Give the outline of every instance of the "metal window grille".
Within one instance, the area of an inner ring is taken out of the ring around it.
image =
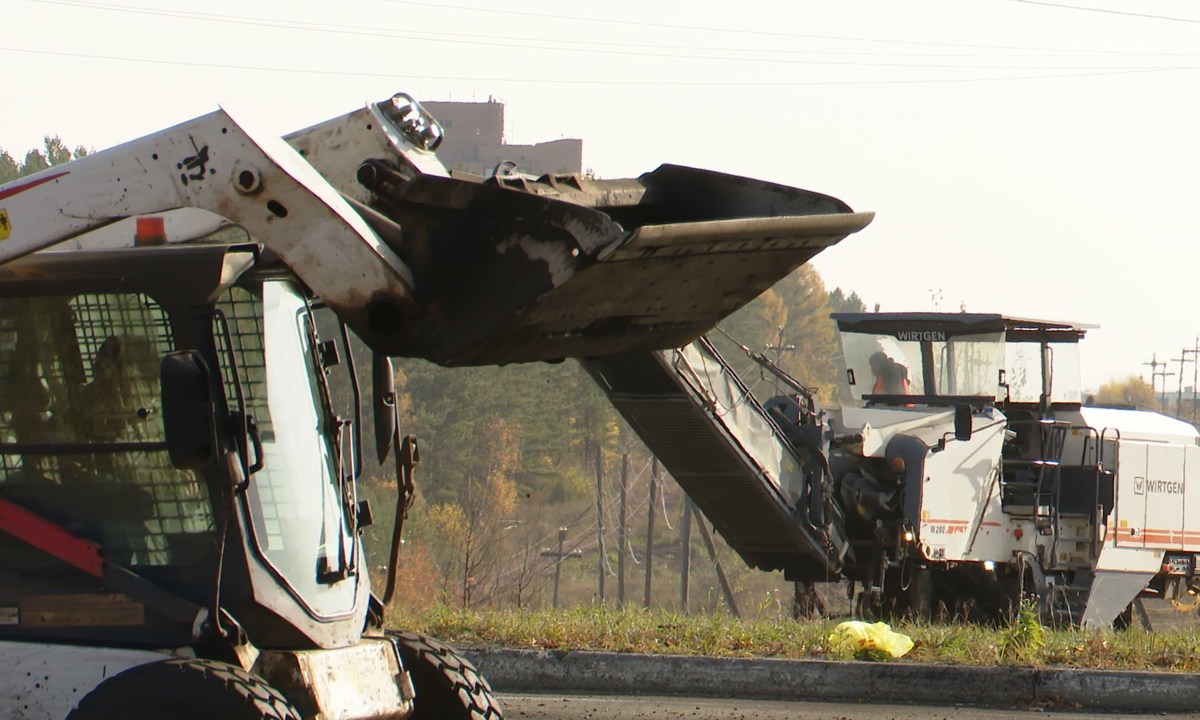
[[[107,556],[124,565],[158,565],[190,560],[175,553],[175,547],[190,546],[199,552],[203,543],[175,543],[176,536],[212,533],[214,524],[206,483],[194,473],[174,469],[165,450],[141,446],[165,440],[159,401],[158,362],[174,345],[168,316],[150,297],[139,294],[81,294],[66,296],[0,299],[0,462],[0,494],[103,545]],[[91,445],[95,452],[79,451]]]

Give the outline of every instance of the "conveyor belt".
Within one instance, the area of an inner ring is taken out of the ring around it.
[[[810,523],[807,513],[793,511],[808,498],[808,474],[797,450],[782,436],[761,407],[711,347],[701,341],[678,350],[626,354],[585,361],[584,366],[626,420],[724,538],[750,566],[768,571],[783,570],[787,576],[806,579],[836,578],[841,565],[839,554],[826,539],[828,531]]]

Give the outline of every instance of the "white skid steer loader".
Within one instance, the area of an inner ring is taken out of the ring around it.
[[[473,666],[437,640],[383,626],[383,609],[403,580],[396,567],[402,521],[411,495],[417,448],[396,427],[389,356],[423,357],[446,365],[494,364],[656,350],[686,344],[809,258],[870,222],[833,197],[684,167],[664,167],[633,180],[597,181],[567,176],[514,180],[451,177],[434,154],[443,130],[417,102],[399,95],[280,140],[254,135],[223,110],[0,186],[0,657],[0,718],[92,720],[142,714],[180,718],[391,718],[499,720],[500,707]],[[399,493],[388,573],[372,593],[360,532],[372,515],[354,487],[363,455],[358,390],[347,341],[351,331],[375,351],[372,389],[378,457],[395,457]],[[347,372],[355,397],[345,413],[333,406],[328,379]],[[316,316],[330,311],[342,325],[332,340],[319,337]]]

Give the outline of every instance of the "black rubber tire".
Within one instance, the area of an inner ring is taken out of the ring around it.
[[[865,587],[860,587],[854,598],[852,616],[857,619],[868,622],[885,621],[890,620],[889,613],[894,611],[897,603],[897,598],[888,595],[886,587],[869,589]]]
[[[124,720],[139,716],[166,720],[301,720],[301,716],[280,693],[261,679],[235,666],[216,661],[195,659],[176,659],[136,666],[105,680],[83,698],[66,720]]]
[[[1132,601],[1126,608],[1119,613],[1116,618],[1113,619],[1112,624],[1113,629],[1117,631],[1125,631],[1129,630],[1135,626],[1134,615],[1134,607]]]
[[[387,634],[397,639],[402,660],[412,679],[416,694],[413,714],[410,720],[502,720],[503,714],[488,682],[479,673],[472,663],[448,646],[432,638],[414,632],[389,630]]]
[[[908,609],[908,615],[913,621],[927,624],[933,622],[935,603],[935,589],[933,572],[927,568],[915,568],[912,573],[907,591]]]

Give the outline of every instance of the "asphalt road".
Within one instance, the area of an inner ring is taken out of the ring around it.
[[[1145,720],[1150,717],[1200,718],[1200,714],[1190,713],[1177,714],[1165,713],[1144,714],[1088,712],[1058,708],[1024,708],[992,709],[839,703],[815,703],[783,701],[641,696],[608,696],[502,693],[499,698],[507,720],[1003,720],[1044,718],[1048,720],[1094,720],[1099,717],[1111,720],[1132,719]]]

